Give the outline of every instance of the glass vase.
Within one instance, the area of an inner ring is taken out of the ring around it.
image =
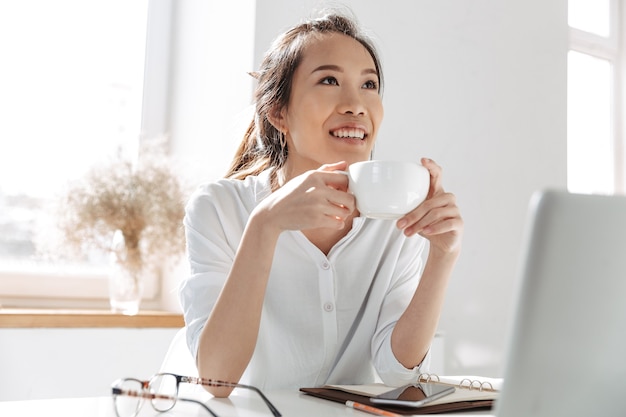
[[[132,261],[133,252],[129,250],[125,242],[124,237],[121,231],[116,231],[113,240],[111,251],[111,262],[109,276],[109,298],[111,310],[116,313],[128,315],[134,315],[138,313],[142,297],[142,288],[141,269],[136,267],[137,263]]]

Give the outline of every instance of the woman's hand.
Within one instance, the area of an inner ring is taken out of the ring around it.
[[[354,196],[347,192],[348,184],[348,176],[331,171],[344,170],[348,167],[346,161],[324,165],[316,170],[308,171],[294,178],[289,181],[263,201],[255,211],[279,231],[290,230],[301,230],[321,228],[341,229],[345,227],[345,222],[355,209],[356,205]]]
[[[421,162],[423,166],[427,168],[430,174],[430,188],[426,200],[415,209],[398,220],[397,227],[403,230],[406,236],[411,236],[418,233],[430,241],[431,250],[437,249],[443,253],[458,253],[460,249],[463,230],[463,222],[454,194],[445,192],[442,185],[442,168],[429,158],[422,158]]]

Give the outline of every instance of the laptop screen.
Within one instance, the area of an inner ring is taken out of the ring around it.
[[[502,394],[495,407],[497,417],[626,416],[626,197],[577,195],[552,190],[537,192],[531,200],[519,270],[520,286],[515,316],[509,342]]]

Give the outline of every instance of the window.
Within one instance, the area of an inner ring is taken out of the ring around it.
[[[0,117],[3,137],[0,145],[0,302],[9,306],[11,297],[49,297],[61,299],[107,299],[105,256],[99,266],[72,265],[47,262],[37,251],[37,236],[47,234],[52,221],[47,206],[71,179],[80,177],[94,162],[111,155],[119,148],[130,154],[137,151],[141,133],[158,131],[159,127],[147,125],[159,106],[164,107],[165,95],[153,92],[166,91],[163,73],[167,68],[158,52],[147,58],[146,47],[151,47],[151,36],[163,36],[170,26],[158,24],[169,20],[168,2],[112,0],[106,2],[91,0],[28,0],[0,3],[0,48],[3,52],[3,68],[0,74]],[[144,83],[151,83],[151,107],[143,108]],[[148,285],[148,295],[158,292],[153,283]]]
[[[568,55],[568,152],[567,156],[568,170],[567,175],[569,192],[607,194],[625,192],[624,173],[624,155],[623,150],[624,136],[622,111],[624,98],[623,87],[624,70],[623,19],[623,2],[616,0],[569,0],[570,49]]]

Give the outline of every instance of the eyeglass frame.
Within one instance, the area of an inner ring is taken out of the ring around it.
[[[121,395],[139,398],[140,402],[132,417],[136,417],[143,404],[143,399],[148,399],[153,400],[158,399],[169,400],[173,402],[172,406],[166,410],[158,410],[151,401],[151,405],[155,411],[162,412],[167,411],[172,409],[178,400],[195,403],[199,405],[214,417],[220,417],[215,413],[209,407],[199,400],[177,396],[175,397],[167,395],[154,393],[148,391],[150,381],[144,381],[134,378],[123,378],[115,381],[111,386],[115,412],[117,417],[121,417],[118,408],[116,398]],[[140,382],[142,391],[137,391],[125,389],[117,386],[127,381]]]
[[[282,417],[282,415],[279,411],[263,393],[260,389],[254,386],[220,380],[210,379],[199,377],[186,376],[165,372],[163,373],[158,373],[152,376],[149,382],[148,380],[148,385],[154,380],[159,377],[167,375],[172,376],[176,379],[176,398],[178,398],[179,386],[181,382],[207,386],[241,388],[249,389],[257,393],[265,403],[272,413],[274,417]],[[170,410],[175,404],[175,399],[172,407],[164,411]]]

